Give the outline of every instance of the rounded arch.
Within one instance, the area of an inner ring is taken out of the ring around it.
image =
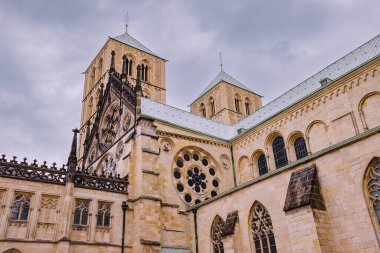
[[[358,105],[358,109],[359,113],[363,126],[364,129],[367,130],[380,125],[380,113],[378,109],[380,106],[380,92],[376,91],[367,94],[361,99]]]
[[[3,252],[4,253],[21,253],[21,251],[17,249],[13,248],[9,249]]]
[[[93,111],[94,105],[93,107],[94,101],[93,96],[91,96],[89,100],[88,107],[87,118],[85,119],[89,120],[91,117],[93,113]]]
[[[308,155],[306,141],[304,134],[301,131],[298,130],[294,131],[290,134],[289,135],[286,141],[286,144],[289,155],[291,161],[294,161],[302,158]]]
[[[280,130],[277,130],[270,132],[267,136],[265,140],[265,144],[267,148],[270,148],[272,144],[273,141],[276,137],[283,136],[282,132],[278,131]]]
[[[237,92],[236,94],[235,92],[234,97],[235,111],[240,113],[241,111],[241,97]]]
[[[217,253],[223,253],[224,251],[224,245],[222,240],[223,236],[223,234],[224,220],[218,215],[216,215],[213,221],[211,226],[210,231],[211,239],[210,237],[211,243],[212,252]]]
[[[245,97],[244,103],[245,109],[245,111],[246,115],[250,115],[252,110],[251,107],[252,104],[250,99],[247,97]]]
[[[266,208],[263,204],[256,200],[253,204],[250,210],[248,217],[249,217],[248,224],[249,237],[251,242],[252,252],[264,252],[263,245],[267,245],[271,252],[277,252],[272,222],[270,214]]]
[[[375,231],[378,242],[380,242],[380,229],[379,225],[380,221],[380,191],[379,187],[380,181],[380,157],[374,157],[368,164],[365,170],[363,178],[363,193],[369,214],[373,227]]]
[[[257,177],[265,174],[268,172],[267,157],[262,149],[257,149],[259,150],[254,151],[251,157],[251,161],[253,173],[253,177]]]
[[[330,139],[328,135],[328,127],[326,123],[324,121],[320,120],[315,120],[310,123],[307,127],[305,132],[306,134],[306,139],[307,147],[310,153],[313,153],[323,149],[329,146],[330,144]]]
[[[203,117],[207,117],[207,114],[205,104],[202,102],[199,107],[200,116],[201,114]]]
[[[102,77],[104,68],[103,65],[103,58],[99,58],[98,63],[98,76],[97,78],[98,80]]]
[[[245,155],[244,155],[240,157],[238,161],[239,174],[240,178],[240,184],[249,180],[253,177],[252,173],[251,166],[249,158]]]
[[[152,69],[152,65],[149,60],[145,59],[144,59],[142,60],[141,60],[139,65],[141,66],[141,80],[145,81],[146,82],[150,81],[151,77]]]

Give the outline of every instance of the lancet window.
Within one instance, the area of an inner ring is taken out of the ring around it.
[[[308,154],[305,141],[303,137],[299,137],[295,140],[294,145],[295,151],[297,160],[306,157]]]
[[[250,227],[252,235],[253,242],[256,253],[276,253],[277,251],[276,247],[275,240],[271,218],[266,208],[262,204],[257,202],[254,205],[251,211],[250,218]]]
[[[213,250],[214,253],[224,253],[224,247],[222,239],[222,235],[224,223],[223,219],[219,216],[216,216],[213,223],[211,231],[211,238]]]
[[[215,115],[215,103],[213,98],[211,97],[209,100],[211,115],[211,116]]]
[[[268,173],[268,170],[266,158],[264,154],[262,154],[258,159],[257,161],[258,163],[259,174],[260,176],[265,174]]]
[[[377,223],[380,224],[380,159],[379,159],[375,161],[374,161],[369,168],[368,181],[367,186],[368,184],[368,194],[370,201],[371,205],[373,208],[374,213],[377,219]]]

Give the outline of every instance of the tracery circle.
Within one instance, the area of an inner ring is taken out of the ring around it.
[[[174,158],[173,165],[173,181],[176,189],[180,196],[187,205],[197,204],[211,197],[215,197],[218,193],[220,188],[220,182],[219,178],[221,171],[215,159],[211,155],[204,151],[197,148],[190,147],[180,151]]]

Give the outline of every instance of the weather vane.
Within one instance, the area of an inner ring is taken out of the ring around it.
[[[223,65],[222,58],[222,54],[221,51],[219,54],[220,58],[220,63],[221,71],[223,71]]]
[[[128,14],[128,10],[127,12],[124,19],[125,19],[126,29],[126,34],[128,31],[128,25],[130,21],[129,15]]]

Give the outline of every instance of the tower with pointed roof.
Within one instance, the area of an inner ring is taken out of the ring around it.
[[[205,117],[228,125],[232,125],[262,107],[261,96],[254,92],[249,88],[228,74],[221,68],[220,72],[216,76],[210,83],[191,104],[191,112],[197,115]]]
[[[84,143],[86,126],[88,122],[93,123],[97,112],[99,100],[99,96],[102,90],[101,85],[107,83],[108,79],[111,62],[111,52],[115,51],[114,60],[114,68],[118,73],[122,73],[123,57],[126,62],[124,73],[126,71],[128,81],[135,85],[137,76],[137,66],[141,65],[141,82],[143,97],[162,103],[166,102],[165,66],[166,60],[159,56],[136,39],[128,32],[128,24],[126,24],[125,33],[114,37],[109,37],[104,45],[89,65],[84,73],[85,76],[81,118],[80,139],[79,151],[82,155],[82,148]]]

